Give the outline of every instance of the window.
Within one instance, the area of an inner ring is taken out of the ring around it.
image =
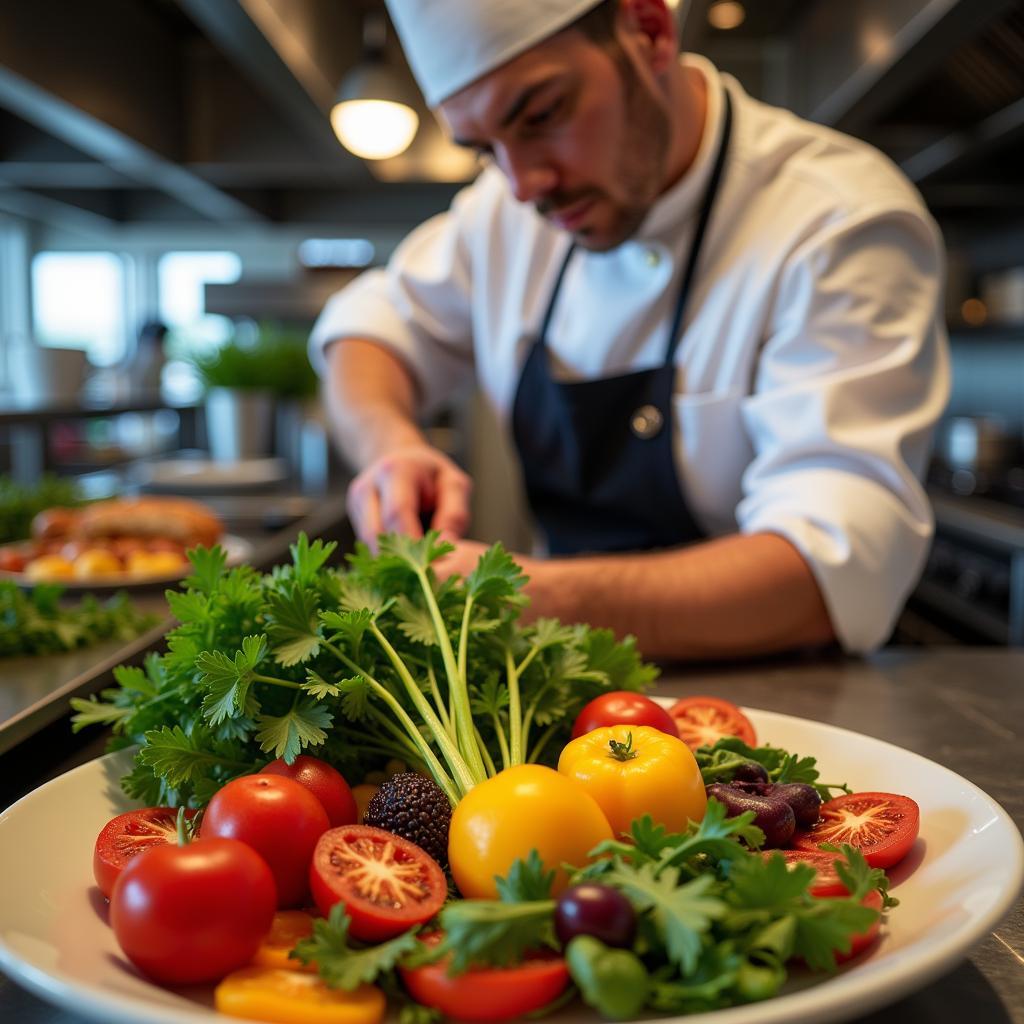
[[[32,288],[33,332],[38,343],[45,346],[84,349],[91,363],[100,366],[113,365],[125,356],[127,336],[125,322],[125,259],[114,252],[40,252],[32,260]]]
[[[158,265],[159,317],[169,328],[179,354],[206,352],[225,342],[233,332],[232,321],[226,317],[205,312],[204,286],[208,283],[234,283],[241,277],[242,263],[237,253],[226,251],[178,251],[167,253],[160,258]]]

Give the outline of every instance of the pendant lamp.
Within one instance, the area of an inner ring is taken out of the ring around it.
[[[385,26],[383,15],[370,14],[364,19],[363,58],[342,80],[330,116],[332,127],[341,144],[355,155],[368,160],[383,160],[399,155],[408,148],[417,132],[419,119],[413,106],[415,99],[408,85],[386,61],[384,50]]]

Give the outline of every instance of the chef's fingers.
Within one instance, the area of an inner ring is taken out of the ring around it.
[[[442,470],[437,477],[437,490],[434,514],[431,523],[432,528],[439,531],[444,540],[457,540],[464,536],[469,524],[470,516],[470,506],[469,501],[472,485],[469,477],[460,470],[452,468]]]
[[[396,461],[382,467],[378,477],[378,489],[380,497],[380,512],[383,529],[388,532],[403,533],[412,537],[422,537],[422,526],[420,520],[420,486],[418,477],[423,472],[433,471],[402,461]]]
[[[367,543],[375,553],[377,548],[377,537],[382,532],[380,502],[375,481],[369,474],[363,473],[356,477],[350,484],[346,499],[346,504],[350,520],[357,538]]]

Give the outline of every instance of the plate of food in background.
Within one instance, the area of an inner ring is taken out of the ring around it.
[[[45,583],[59,584],[68,590],[141,586],[176,582],[190,571],[186,553],[191,547],[220,545],[226,553],[228,566],[242,563],[252,554],[251,542],[224,532],[223,523],[212,510],[198,502],[180,498],[144,497],[111,499],[92,503],[79,508],[53,507],[38,513],[32,523],[32,539],[0,546],[0,576],[30,586]]]

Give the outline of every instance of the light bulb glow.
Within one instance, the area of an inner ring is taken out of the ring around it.
[[[364,159],[385,159],[399,155],[409,147],[418,129],[418,116],[413,109],[403,104],[382,100],[351,100],[336,104],[331,111],[331,123],[338,140],[351,152]]]
[[[729,30],[739,27],[745,19],[745,10],[743,4],[735,0],[720,0],[711,5],[707,13],[707,18],[712,27],[721,30]]]

